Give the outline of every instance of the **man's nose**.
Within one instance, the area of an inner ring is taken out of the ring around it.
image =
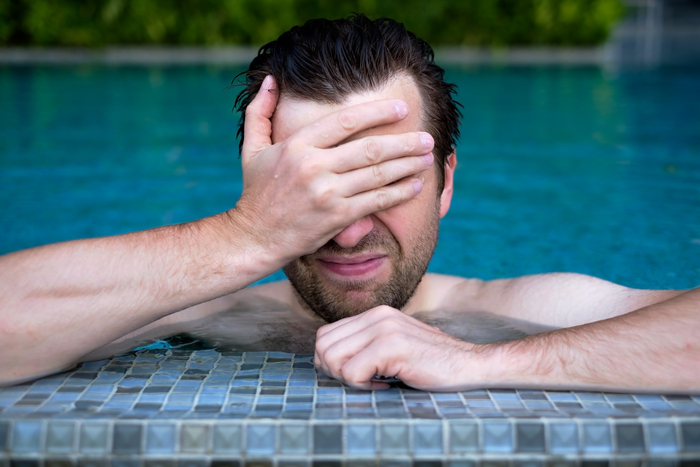
[[[333,239],[341,248],[351,248],[357,245],[374,227],[374,223],[371,216],[366,216],[344,228],[341,232],[336,235]]]

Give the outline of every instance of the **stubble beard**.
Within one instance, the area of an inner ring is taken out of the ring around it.
[[[395,237],[386,229],[382,231],[373,230],[352,248],[344,249],[332,240],[311,255],[304,256],[292,262],[284,268],[284,272],[299,297],[313,313],[327,322],[331,323],[347,317],[354,316],[377,306],[386,305],[400,310],[405,306],[414,294],[427,269],[435,248],[438,235],[439,219],[436,212],[431,215],[428,226],[422,231],[411,251],[403,251]],[[386,254],[391,265],[390,279],[384,283],[374,279],[345,281],[322,277],[318,271],[317,258],[327,255],[332,256],[354,256],[364,253],[378,253]]]

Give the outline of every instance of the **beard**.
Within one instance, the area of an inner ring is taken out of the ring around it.
[[[436,209],[431,215],[428,226],[421,231],[410,251],[404,251],[394,236],[386,228],[379,230],[377,226],[354,247],[346,249],[341,247],[332,240],[315,252],[293,261],[284,268],[284,272],[297,294],[313,313],[327,322],[334,322],[347,317],[354,316],[377,306],[386,305],[400,310],[406,305],[415,292],[422,278],[426,272],[437,242],[439,219]],[[365,253],[386,253],[390,266],[390,278],[384,282],[376,279],[356,280],[340,280],[322,276],[318,269],[317,259],[326,255],[351,257]]]

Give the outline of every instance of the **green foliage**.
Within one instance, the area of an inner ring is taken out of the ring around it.
[[[434,45],[468,45],[491,46],[522,45],[590,45],[602,43],[623,11],[621,0],[430,0],[254,0],[0,0],[0,44],[75,46],[93,47],[114,44],[174,44],[181,45],[262,44],[274,39],[287,29],[308,19],[320,17],[335,18],[346,16],[353,12],[362,12],[371,17],[387,16],[406,24],[407,28]]]

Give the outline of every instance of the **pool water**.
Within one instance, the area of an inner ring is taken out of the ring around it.
[[[700,68],[670,68],[614,72],[592,67],[468,67],[448,69],[448,79],[457,83],[464,114],[452,210],[442,222],[440,241],[430,271],[487,279],[553,271],[581,272],[638,288],[688,288],[700,285],[700,102],[697,98]],[[69,239],[117,234],[192,220],[233,207],[242,189],[236,134],[238,116],[231,111],[237,89],[226,89],[240,68],[204,67],[65,67],[0,67],[0,254]],[[279,272],[267,280],[283,278]]]

